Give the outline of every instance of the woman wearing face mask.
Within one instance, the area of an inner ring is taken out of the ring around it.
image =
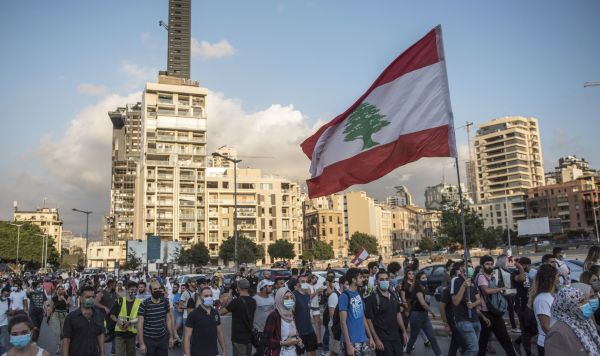
[[[589,271],[593,265],[600,265],[600,246],[596,245],[589,247],[588,253],[583,266],[584,271]]]
[[[415,276],[416,281],[411,288],[411,299],[412,301],[410,317],[410,338],[406,346],[406,352],[411,353],[413,349],[413,346],[420,332],[423,331],[429,340],[429,341],[436,356],[440,356],[441,352],[434,333],[431,321],[428,317],[429,312],[434,320],[437,317],[426,301],[427,283],[427,276],[424,272],[420,272]]]
[[[404,309],[403,315],[403,319],[405,323],[405,327],[408,327],[409,319],[410,314],[413,303],[413,295],[411,291],[415,281],[415,272],[410,269],[406,269],[405,275],[400,286],[400,294],[402,301],[402,305]],[[430,347],[430,342],[427,338],[424,332],[421,332],[421,337],[426,347]]]
[[[274,356],[294,356],[298,355],[297,347],[300,348],[303,346],[301,338],[298,334],[294,319],[294,313],[295,299],[293,294],[286,286],[278,290],[275,297],[275,309],[267,318],[263,334],[265,339],[266,349],[265,355]]]
[[[56,290],[55,295],[52,297],[50,305],[50,320],[52,328],[55,343],[58,347],[58,352],[60,352],[62,343],[61,336],[61,332],[63,328],[64,321],[68,313],[71,302],[66,294],[63,286],[59,285]]]
[[[600,355],[600,337],[591,319],[593,312],[588,298],[580,289],[569,287],[565,287],[559,291],[552,306],[552,314],[555,321],[554,325],[550,329],[545,340],[545,345],[546,355],[551,356],[562,356],[567,355],[571,356]]]
[[[554,301],[557,288],[560,282],[560,276],[557,269],[551,265],[542,265],[537,273],[530,295],[529,307],[533,309],[537,324],[538,330],[537,347],[539,356],[545,356],[545,337],[552,326],[555,320],[552,313],[552,305]]]
[[[199,293],[199,306],[190,313],[186,321],[183,342],[185,355],[194,356],[206,356],[227,355],[227,351],[221,326],[219,312],[213,308],[214,302],[213,295],[210,287],[204,287]],[[222,352],[220,353],[217,345],[217,340]]]
[[[32,341],[33,324],[25,313],[17,313],[11,320],[8,325],[8,330],[10,337],[9,341],[14,347],[1,356],[49,356],[49,353],[34,343]]]

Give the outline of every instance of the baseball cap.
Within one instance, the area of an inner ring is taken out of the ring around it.
[[[266,286],[271,286],[275,283],[273,281],[265,279],[264,279],[260,281],[258,285],[257,290],[259,292]]]
[[[240,289],[249,289],[250,285],[249,281],[243,277],[236,282],[237,287]]]

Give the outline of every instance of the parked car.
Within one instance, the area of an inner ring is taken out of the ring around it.
[[[433,295],[438,287],[441,286],[442,282],[446,275],[448,271],[445,264],[434,264],[436,265],[431,265],[423,268],[418,271],[426,273],[428,279],[427,284],[427,289],[428,293]]]
[[[226,273],[222,276],[224,276],[224,280],[223,285],[225,288],[230,288],[235,276],[235,273]]]
[[[284,269],[288,266],[287,265],[285,261],[275,261],[271,266],[271,268],[277,268]]]
[[[571,282],[578,282],[580,281],[580,277],[583,271],[583,262],[579,260],[566,260],[565,262],[570,271],[570,274]],[[540,262],[533,263],[531,268],[537,270],[542,263]]]
[[[326,281],[327,271],[313,271],[312,274],[316,275],[318,279],[317,282],[317,286],[320,287],[324,286]],[[337,283],[338,278],[342,276],[343,274],[334,270],[335,274],[335,281],[336,285]]]
[[[286,269],[280,269],[273,268],[269,269],[261,269],[255,272],[256,278],[257,276],[259,280],[263,279],[264,272],[267,271],[267,270],[271,272],[271,280],[274,280],[281,277],[285,279],[287,282],[291,276],[291,271],[290,271]]]
[[[187,274],[179,277],[179,283],[180,285],[188,282],[188,281],[193,279],[197,281],[202,278],[207,279],[211,277],[204,274]]]

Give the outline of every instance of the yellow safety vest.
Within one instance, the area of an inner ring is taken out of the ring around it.
[[[140,305],[142,301],[136,298],[134,299],[133,306],[129,315],[127,313],[127,304],[126,297],[122,297],[122,301],[118,319],[128,321],[137,319],[138,311]],[[137,334],[137,322],[130,324],[127,330],[122,330],[118,324],[114,327],[116,332],[121,332],[128,331],[132,333]]]

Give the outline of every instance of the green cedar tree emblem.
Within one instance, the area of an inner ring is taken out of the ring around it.
[[[348,142],[358,139],[363,139],[363,146],[361,151],[377,145],[380,144],[373,140],[371,136],[375,133],[379,131],[391,122],[384,120],[385,116],[386,115],[380,114],[379,109],[375,106],[366,102],[363,102],[350,114],[345,124],[344,132],[345,136],[344,141]]]

